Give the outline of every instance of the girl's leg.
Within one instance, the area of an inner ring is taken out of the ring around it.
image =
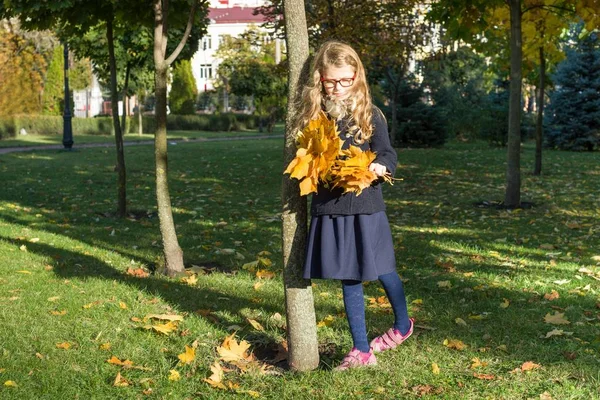
[[[389,301],[391,303],[395,318],[394,328],[400,331],[403,336],[410,330],[411,324],[409,320],[405,295],[402,282],[396,271],[382,275],[378,277],[385,291]]]
[[[348,322],[353,340],[354,347],[360,351],[365,353],[370,351],[370,346],[367,337],[365,317],[365,307],[362,282],[353,280],[342,280],[343,299]]]

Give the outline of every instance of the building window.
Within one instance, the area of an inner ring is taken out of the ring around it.
[[[203,79],[212,79],[212,65],[210,64],[201,64],[200,67],[200,78]]]
[[[212,37],[210,36],[204,36],[202,40],[202,49],[205,50],[212,49]]]

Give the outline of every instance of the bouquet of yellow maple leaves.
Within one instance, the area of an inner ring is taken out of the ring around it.
[[[376,156],[371,150],[363,151],[358,146],[351,146],[346,150],[342,150],[342,141],[339,137],[335,121],[328,118],[325,113],[321,113],[317,119],[311,121],[298,135],[296,156],[289,164],[284,172],[292,178],[300,180],[300,188],[301,196],[316,192],[319,181],[320,182],[344,189],[344,193],[354,192],[358,195],[378,178],[377,174],[367,169]],[[386,175],[383,180],[392,183],[391,177]]]

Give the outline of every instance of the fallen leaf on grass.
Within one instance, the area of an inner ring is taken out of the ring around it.
[[[552,282],[559,285],[563,285],[568,283],[572,281],[571,280],[563,279],[561,280],[557,280]]]
[[[4,386],[9,387],[18,387],[18,386],[16,382],[11,380],[8,380],[4,382]]]
[[[548,312],[544,318],[544,321],[547,323],[557,325],[562,325],[571,324],[569,323],[571,322],[564,318],[564,313],[559,313],[558,311],[554,311],[556,312],[552,315]]]
[[[370,303],[368,307],[375,308],[391,308],[391,305],[388,300],[386,296],[380,296],[376,298],[374,297],[370,297],[368,298],[369,302]]]
[[[145,319],[155,319],[171,321],[183,321],[184,317],[179,315],[173,314],[150,314],[145,317]]]
[[[169,371],[169,375],[168,379],[171,381],[179,381],[181,378],[180,373],[177,371],[172,369],[172,370]]]
[[[89,309],[96,305],[98,305],[102,303],[102,301],[98,300],[84,305],[83,306],[84,309]]]
[[[263,269],[256,271],[256,277],[260,279],[271,279],[275,277],[275,273],[264,269]]]
[[[256,282],[253,286],[253,289],[257,291],[260,290],[258,289],[264,285],[264,282],[261,282],[260,281]]]
[[[422,305],[423,301],[422,299],[416,299],[412,301],[411,304],[418,305]]]
[[[470,367],[469,367],[470,369],[483,368],[487,366],[488,364],[488,362],[482,361],[478,358],[474,358],[470,361],[472,361],[472,363]]]
[[[58,316],[66,315],[67,311],[65,310],[58,311],[54,310],[51,310],[50,313],[51,315]]]
[[[259,331],[264,331],[264,328],[260,323],[253,319],[247,318],[247,320],[254,328],[255,329]]]
[[[111,343],[107,342],[108,343],[104,343],[99,346],[100,350],[110,350],[111,348]]]
[[[119,308],[122,309],[128,309],[127,305],[125,305],[127,304],[123,302],[119,302]]]
[[[18,273],[27,274],[32,274],[32,272],[30,271],[24,270],[15,271]]]
[[[132,268],[128,268],[126,272],[126,274],[134,277],[141,278],[145,278],[149,276],[149,272],[141,268],[134,269]]]
[[[60,299],[60,296],[54,296],[49,298],[48,297],[47,301],[52,302],[54,302]]]
[[[467,325],[466,320],[465,322],[462,318],[458,317],[455,319],[455,323],[458,325],[464,326],[466,327]]]
[[[513,374],[516,373],[520,373],[533,370],[540,368],[542,366],[531,361],[527,361],[522,364],[521,367],[516,368],[509,373]]]
[[[560,297],[559,293],[555,290],[553,290],[549,293],[544,294],[544,299],[549,300],[547,301],[552,301],[559,298]]]
[[[573,332],[566,332],[562,330],[558,329],[554,329],[546,334],[545,338],[549,338],[553,336],[569,336],[573,334]]]
[[[456,339],[445,339],[443,343],[443,345],[447,347],[447,348],[454,349],[461,351],[468,347],[469,346],[465,344],[461,341]]]
[[[504,298],[502,303],[500,304],[500,308],[501,308],[505,309],[509,307],[510,303],[510,301],[508,299]]]
[[[432,363],[431,367],[432,369],[432,373],[436,375],[439,375],[440,373],[440,369],[437,363]]]
[[[450,281],[438,281],[437,284],[438,287],[441,288],[452,288],[452,285]]]
[[[107,363],[124,367],[129,368],[133,366],[133,362],[127,359],[122,361],[123,360],[121,360],[115,356],[113,356],[105,362],[107,362]]]
[[[496,378],[494,375],[490,374],[473,373],[473,376],[478,379],[483,380],[495,380]]]
[[[195,349],[186,345],[185,348],[185,352],[181,354],[178,355],[178,359],[179,359],[181,364],[188,364],[192,363],[195,359]]]
[[[431,385],[416,385],[411,388],[412,392],[417,396],[420,397],[431,394],[440,394],[444,391],[442,387],[435,387]]]
[[[151,329],[162,334],[167,335],[177,330],[177,323],[173,321],[169,321],[169,322],[163,324],[159,324],[147,325],[143,327],[146,329]]]
[[[226,390],[227,388],[222,382],[224,374],[223,370],[218,361],[214,361],[216,362],[210,367],[212,374],[209,378],[204,378],[203,380],[212,386],[221,389]]]
[[[254,358],[252,354],[248,352],[250,345],[247,341],[243,340],[239,342],[235,339],[235,332],[231,335],[226,337],[221,345],[222,346],[217,347],[217,352],[222,360],[227,362],[248,361],[252,361]]]
[[[71,348],[73,346],[68,342],[61,342],[63,343],[58,343],[56,344],[56,348],[63,349],[67,350]]]
[[[335,317],[331,315],[327,315],[325,318],[317,323],[317,327],[321,328],[319,327],[329,326],[334,322],[335,318]]]
[[[198,280],[197,275],[193,274],[187,277],[181,278],[181,282],[183,282],[191,286],[193,286],[197,284]]]

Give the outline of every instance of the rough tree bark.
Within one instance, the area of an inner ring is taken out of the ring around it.
[[[131,64],[128,62],[126,66],[125,81],[123,89],[123,96],[122,94],[123,102],[123,114],[121,120],[121,129],[124,135],[126,132],[128,112],[129,112],[128,105],[128,88],[131,69]]]
[[[519,207],[521,202],[520,195],[521,182],[520,171],[520,157],[521,135],[520,129],[521,117],[522,54],[521,9],[521,0],[509,0],[510,10],[510,49],[511,53],[510,58],[511,67],[510,72],[510,90],[509,113],[508,143],[507,150],[507,181],[504,205],[507,207]]]
[[[284,278],[288,343],[289,351],[288,362],[291,369],[297,371],[306,371],[315,369],[319,363],[319,358],[313,295],[310,280],[302,279],[302,271],[305,254],[307,231],[307,199],[300,196],[298,184],[285,175],[282,187],[282,230]],[[284,16],[286,27],[286,39],[288,52],[289,72],[288,78],[289,86],[284,153],[284,166],[293,159],[296,150],[295,141],[294,122],[296,118],[297,106],[303,82],[307,82],[309,73],[308,56],[309,52],[308,34],[303,0],[284,0]]]
[[[118,189],[118,216],[123,218],[126,214],[126,172],[122,131],[119,120],[118,109],[118,99],[116,69],[116,62],[114,50],[113,25],[112,17],[107,19],[107,29],[106,33],[109,53],[111,97],[111,105],[113,125],[114,129],[117,155]]]
[[[163,251],[165,266],[165,273],[170,276],[174,276],[184,271],[183,252],[178,242],[172,210],[168,182],[167,131],[166,126],[167,108],[167,77],[170,64],[175,60],[183,48],[190,33],[198,3],[194,0],[189,16],[185,32],[180,42],[171,55],[167,58],[166,53],[168,38],[168,30],[167,25],[168,17],[167,0],[154,0],[153,4],[154,14],[154,48],[153,52],[155,64],[155,95],[156,99],[155,114],[156,119],[155,150],[156,190],[158,213],[163,246]]]
[[[536,141],[535,162],[533,175],[540,175],[542,170],[542,156],[543,134],[543,115],[544,107],[545,85],[546,63],[545,59],[544,48],[540,46],[539,51],[540,72],[538,88],[537,109],[536,134]]]

